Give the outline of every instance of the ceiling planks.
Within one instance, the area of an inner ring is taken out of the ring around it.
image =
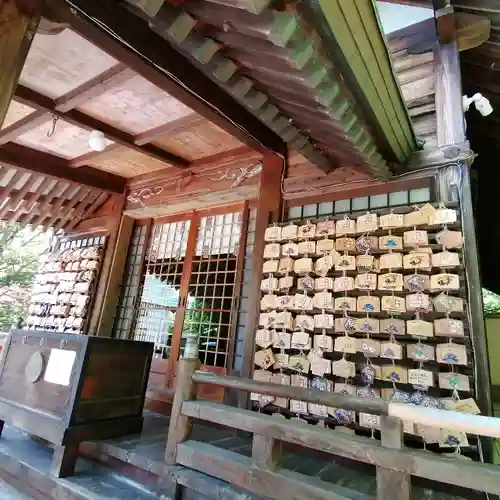
[[[100,130],[108,140],[118,143],[123,146],[146,155],[173,165],[179,167],[188,167],[190,162],[179,156],[150,144],[145,144],[141,146],[135,144],[133,136],[102,121],[98,120],[75,109],[70,109],[64,112],[58,110],[55,101],[41,94],[22,85],[18,85],[15,92],[15,97],[17,101],[41,111],[45,111],[48,115],[56,116],[76,126],[89,131],[94,130]]]
[[[217,84],[193,67],[192,63],[151,30],[146,22],[139,19],[119,3],[101,2],[97,0],[72,0],[71,5],[76,8],[70,10],[61,2],[61,14],[77,33],[88,39],[117,60],[128,66],[155,85],[191,108],[241,141],[257,148],[264,148],[282,153],[284,149],[283,140],[267,127],[243,106],[235,104]],[[124,44],[93,23],[88,17],[100,20],[101,24],[125,42]],[[139,55],[144,54],[149,62]]]

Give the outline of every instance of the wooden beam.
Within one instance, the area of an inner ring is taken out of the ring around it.
[[[2,128],[14,91],[38,25],[43,5],[42,1],[21,2],[14,0],[0,0],[0,59],[1,63],[0,80],[0,129]]]
[[[119,84],[131,78],[135,73],[121,64],[117,64],[71,91],[55,100],[53,104],[56,110],[63,113],[82,104],[87,101],[98,96]],[[0,131],[0,144],[4,144],[15,139],[17,137],[42,124],[50,119],[51,113],[42,107],[27,116],[15,122],[8,127]],[[88,155],[97,155],[104,154],[104,152],[93,152]],[[116,146],[113,144],[106,149]],[[86,160],[81,164],[86,164]]]
[[[14,140],[21,135],[43,124],[49,119],[50,115],[44,110],[35,110],[35,111],[15,122],[0,131],[0,145]]]
[[[282,199],[282,179],[286,170],[286,160],[274,155],[266,155],[263,159],[263,167],[260,182],[259,201],[256,218],[255,240],[252,261],[252,274],[249,293],[248,317],[245,329],[243,344],[243,353],[241,377],[250,377],[254,369],[253,359],[255,344],[255,332],[258,326],[258,320],[260,309],[260,286],[262,274],[263,256],[265,243],[264,236],[265,230],[271,222],[280,220]],[[240,407],[246,407],[248,403],[248,394],[241,394],[239,402]]]
[[[31,200],[26,200],[26,194],[29,194],[29,187],[25,194],[20,190],[17,195],[20,201],[19,206],[16,211],[12,219],[12,222],[19,222],[25,213],[29,214],[34,210],[42,196],[42,194],[45,190],[53,181],[53,179],[45,178],[40,184],[36,190],[36,192],[32,194]],[[24,211],[21,209],[24,204],[28,208]]]
[[[176,178],[180,179],[185,175],[195,175],[203,170],[216,167],[221,168],[228,167],[239,162],[248,161],[261,158],[261,154],[247,146],[241,146],[224,152],[214,154],[194,161],[190,169],[180,174],[176,172],[174,177],[171,167],[157,171],[136,176],[128,180],[127,186],[130,190],[134,190],[151,187],[162,183],[169,182]]]
[[[121,145],[160,161],[165,162],[177,167],[186,167],[190,165],[189,161],[175,154],[169,152],[152,144],[145,144],[141,146],[135,144],[133,135],[126,132],[82,112],[75,109],[70,109],[64,113],[58,110],[55,101],[33,90],[18,84],[15,93],[16,99],[24,104],[39,110],[43,110],[64,120],[78,127],[88,130],[99,130],[104,134],[107,139],[115,142]]]
[[[171,135],[177,134],[197,125],[204,123],[207,120],[195,112],[188,115],[166,123],[135,136],[135,144],[142,145],[151,142],[168,134]]]
[[[475,48],[481,45],[489,39],[491,28],[491,22],[489,18],[485,16],[478,15],[461,12],[456,12],[455,16],[456,38],[458,49],[460,52]]]
[[[20,213],[20,206],[19,206],[22,202],[25,195],[29,192],[32,187],[38,180],[37,175],[30,175],[30,177],[26,180],[21,188],[16,194],[10,193],[8,194],[9,199],[8,203],[5,203],[0,210],[0,219],[3,219],[6,214],[9,210],[13,210],[15,212]]]
[[[29,214],[27,218],[22,221],[35,227],[43,223],[47,216],[47,213],[50,209],[53,203],[62,205],[70,193],[75,190],[76,186],[70,182],[62,190],[60,185],[57,181],[51,190],[44,199],[40,199],[38,209],[39,213],[37,216],[34,214]],[[60,198],[56,198],[58,192]]]
[[[41,215],[41,219],[38,224],[48,227],[52,227],[55,222],[63,217],[62,210],[63,204],[66,208],[65,213],[71,210],[80,199],[82,195],[87,192],[87,189],[79,185],[69,184],[64,193],[56,200],[52,206],[52,209],[50,213]],[[35,221],[32,225],[36,227]]]
[[[54,179],[70,181],[85,186],[99,189],[110,192],[121,193],[125,190],[126,180],[119,176],[90,167],[85,166],[78,169],[71,168],[69,161],[63,158],[39,151],[14,143],[8,143],[0,147],[0,164],[21,169],[25,171],[38,173]]]
[[[124,65],[119,63],[93,78],[85,82],[68,93],[60,97],[55,100],[55,109],[63,113],[75,108],[88,101],[101,95],[111,89],[125,82],[136,74]]]
[[[71,216],[71,220],[68,221],[65,227],[66,232],[69,232],[81,222],[85,217],[89,217],[93,215],[96,210],[105,203],[109,196],[109,193],[105,192],[100,192],[102,193],[98,193],[94,200],[88,204],[80,204],[80,205]]]
[[[73,0],[71,11],[64,2],[60,1],[60,13],[76,32],[121,62],[164,91],[168,93],[233,136],[250,146],[282,153],[284,149],[284,141],[242,105],[238,103],[219,86],[161,37],[150,29],[148,23],[129,11],[124,5],[93,0]],[[99,19],[100,26],[96,25],[93,19]]]
[[[94,193],[92,189],[86,187],[82,187],[76,194],[72,196],[68,203],[64,212],[57,213],[50,218],[49,225],[54,227],[54,232],[66,226],[67,222],[72,219],[74,212],[78,206],[83,207],[87,206],[87,204],[93,202],[97,197],[99,193]]]

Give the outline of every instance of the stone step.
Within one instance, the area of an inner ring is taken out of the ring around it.
[[[0,440],[0,477],[20,494],[29,495],[36,499],[54,500],[62,498],[72,500],[166,500],[166,497],[153,487],[139,483],[126,475],[118,472],[99,463],[80,457],[77,462],[75,476],[62,479],[55,478],[50,475],[50,468],[53,452],[50,448],[32,440],[23,433],[15,429],[6,426]],[[13,500],[26,500],[22,496]]]

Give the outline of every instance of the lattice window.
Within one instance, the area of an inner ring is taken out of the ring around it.
[[[133,339],[138,340],[148,341],[156,343],[155,352],[161,353],[161,357],[168,358],[176,313],[179,305],[179,289],[183,271],[190,225],[190,221],[181,221],[162,224],[155,224],[152,230],[151,241],[146,255],[145,272],[141,285],[140,300],[138,306],[136,322],[133,329]]]
[[[431,200],[431,191],[429,187],[421,188],[356,198],[298,206],[292,207],[288,209],[287,220],[321,217],[332,215],[346,214],[356,212],[409,205],[426,203]]]
[[[201,362],[206,365],[220,367],[227,367],[227,362],[231,341],[230,336],[236,283],[237,261],[240,241],[242,218],[242,212],[235,212],[222,215],[203,217],[200,222],[195,255],[193,260],[186,314],[183,327],[183,334],[190,332],[197,333],[199,337],[199,354]]]
[[[122,284],[120,294],[119,304],[116,312],[113,331],[113,336],[120,338],[127,338],[131,328],[134,310],[135,301],[139,288],[141,276],[141,263],[147,236],[147,226],[143,225],[139,226],[135,225],[133,231],[126,262],[125,275]]]

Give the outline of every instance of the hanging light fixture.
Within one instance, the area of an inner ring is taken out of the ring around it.
[[[89,147],[94,151],[100,152],[104,150],[106,147],[106,140],[104,135],[102,131],[97,130],[93,130],[90,132],[89,139]]]

